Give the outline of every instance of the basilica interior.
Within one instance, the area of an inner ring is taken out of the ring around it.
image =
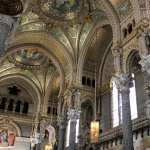
[[[150,150],[150,0],[0,0],[0,150],[103,150]]]

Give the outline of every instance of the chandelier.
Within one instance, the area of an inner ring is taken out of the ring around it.
[[[36,0],[35,4],[33,7],[33,11],[37,13],[41,19],[47,23],[47,24],[56,25],[72,25],[76,23],[81,23],[83,22],[91,16],[93,11],[95,10],[95,0]]]

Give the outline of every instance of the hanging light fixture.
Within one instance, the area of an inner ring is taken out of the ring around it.
[[[90,141],[93,145],[94,144],[99,142],[99,136],[100,132],[99,134],[100,128],[99,121],[93,121],[91,122],[90,131]]]
[[[45,149],[43,150],[52,150],[53,148],[51,144],[47,144],[49,145],[45,145]]]

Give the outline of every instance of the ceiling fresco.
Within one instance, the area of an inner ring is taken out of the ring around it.
[[[40,17],[43,20],[47,23],[50,23],[54,25],[61,25],[59,26],[66,25],[73,25],[76,23],[83,23],[88,17],[92,16],[92,14],[95,10],[95,1],[93,0],[89,1],[89,0],[52,0],[35,0],[35,2],[33,2],[33,11],[37,13]]]
[[[81,49],[88,35],[92,29],[99,21],[99,20],[102,22],[106,20],[107,20],[107,18],[103,11],[96,9],[92,12],[93,14],[85,19],[83,23],[79,23],[77,22],[72,25],[71,26],[68,22],[68,25],[64,26],[55,25],[51,26],[52,25],[51,22],[47,23],[46,22],[45,20],[41,20],[41,18],[40,14],[36,12],[31,9],[30,11],[25,13],[22,18],[21,21],[21,26],[18,28],[18,32],[32,31],[45,32],[52,35],[54,38],[66,47],[70,53],[74,54],[74,50],[75,52],[75,53],[80,49]],[[50,20],[50,17],[49,18]]]
[[[48,66],[50,62],[49,60],[43,53],[39,52],[38,48],[23,48],[25,49],[21,49],[15,53],[10,56],[9,57],[9,61],[14,63],[17,66],[19,66],[23,68],[33,69],[37,69],[42,67],[44,66]]]

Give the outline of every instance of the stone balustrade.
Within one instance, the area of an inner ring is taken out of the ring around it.
[[[122,150],[123,146],[122,148],[123,137],[122,130],[121,126],[119,127],[118,127],[111,129],[106,132],[101,134],[100,138],[100,142],[97,144],[89,144],[88,148],[86,149],[90,149],[91,148],[97,150]],[[150,144],[147,143],[150,143],[150,135],[149,120],[145,118],[141,118],[133,121],[133,133],[134,149],[137,150],[146,150],[143,148],[150,148]]]

